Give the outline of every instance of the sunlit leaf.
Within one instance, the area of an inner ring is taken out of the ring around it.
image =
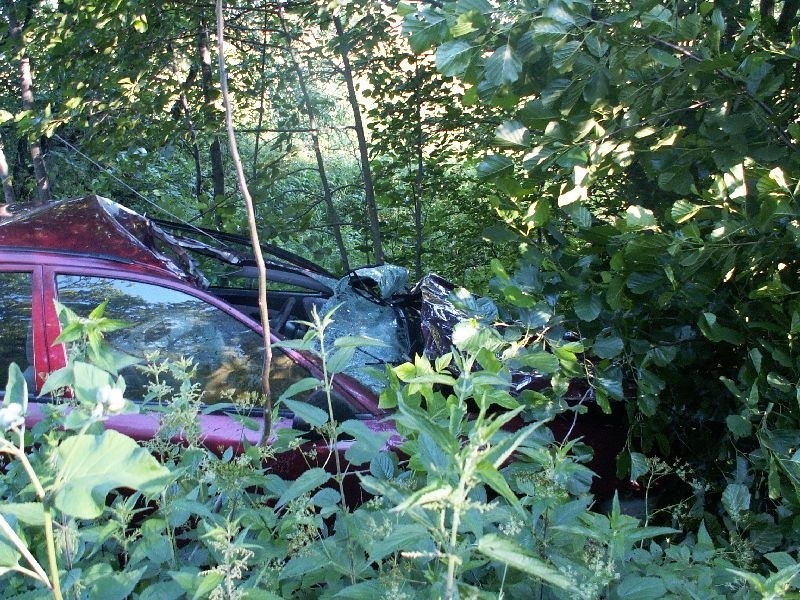
[[[435,56],[437,69],[444,75],[450,77],[461,75],[467,69],[475,51],[472,45],[464,41],[457,40],[446,42],[437,48]]]
[[[99,435],[82,434],[69,437],[60,444],[55,455],[55,466],[59,474],[53,490],[53,501],[56,508],[67,515],[83,519],[92,519],[101,515],[106,507],[106,496],[112,489],[127,488],[141,491],[146,495],[154,494],[164,489],[170,479],[170,472],[147,451],[130,438],[113,430],[108,430]]]
[[[517,57],[513,48],[509,45],[504,45],[495,50],[490,57],[486,60],[485,71],[486,79],[491,83],[498,86],[505,85],[513,83],[517,80],[522,69],[522,63]]]
[[[502,146],[522,148],[529,146],[530,133],[526,127],[518,121],[513,120],[511,121],[506,121],[495,129],[495,143]]]

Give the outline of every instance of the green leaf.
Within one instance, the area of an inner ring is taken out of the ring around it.
[[[308,470],[301,474],[296,480],[292,482],[279,498],[275,505],[276,509],[280,508],[295,499],[325,484],[331,478],[330,474],[321,468],[316,467]]]
[[[727,172],[723,174],[723,178],[729,199],[745,198],[747,194],[744,165],[740,163],[732,168]]]
[[[714,342],[724,341],[734,345],[742,344],[745,338],[741,333],[723,326],[718,323],[715,313],[704,312],[698,320],[698,326],[705,337]]]
[[[403,26],[403,32],[409,36],[409,42],[413,51],[418,54],[438,44],[447,35],[447,23],[444,17],[429,10],[425,10],[409,15],[404,19]]]
[[[351,435],[355,440],[353,444],[349,446],[345,452],[345,457],[350,464],[359,465],[366,463],[370,461],[383,450],[386,443],[391,436],[391,432],[376,432],[370,429],[364,422],[357,420],[348,420],[340,425],[340,430],[345,433]]]
[[[630,478],[632,481],[636,481],[642,476],[651,471],[646,456],[637,452],[630,452]]]
[[[534,43],[543,46],[551,46],[564,38],[568,31],[566,25],[550,18],[543,17],[537,19],[533,22],[531,32]]]
[[[656,227],[657,223],[653,211],[640,206],[629,206],[626,210],[626,223],[629,229],[642,229]]]
[[[582,45],[580,41],[575,40],[571,40],[556,44],[552,56],[552,63],[554,68],[560,73],[568,72],[575,60]]]
[[[76,360],[73,364],[74,382],[71,384],[78,400],[94,405],[97,400],[97,391],[105,387],[114,387],[115,383],[110,374],[104,370],[94,365]]]
[[[485,71],[485,78],[492,84],[496,86],[506,85],[513,83],[517,80],[522,69],[522,63],[516,56],[513,48],[509,45],[503,45],[495,50],[490,57],[486,60]]]
[[[514,165],[513,161],[507,157],[502,155],[494,154],[486,157],[479,165],[477,169],[478,176],[482,178],[490,178],[512,170]]]
[[[96,563],[82,573],[82,580],[86,588],[87,598],[102,598],[106,600],[124,600],[129,597],[134,588],[139,582],[147,567],[128,571],[114,572],[108,564]]]
[[[738,439],[751,436],[753,430],[753,426],[745,417],[736,414],[726,416],[726,424],[729,430]]]
[[[661,274],[650,272],[633,272],[628,278],[625,285],[635,294],[642,294],[654,290],[662,284],[663,280]]]
[[[67,438],[60,444],[55,455],[55,464],[58,474],[53,489],[53,500],[56,508],[67,515],[83,519],[98,518],[106,508],[106,496],[111,489],[126,488],[140,491],[147,496],[157,494],[165,488],[171,476],[170,471],[164,467],[147,451],[130,438],[114,430],[108,430],[99,435],[82,434]]]
[[[586,206],[578,202],[575,202],[563,207],[563,210],[577,226],[583,229],[588,229],[592,224],[592,215]]]
[[[319,427],[325,424],[329,418],[329,414],[324,410],[320,408],[301,401],[287,400],[283,400],[283,403],[298,417],[313,427]]]
[[[654,600],[662,598],[667,594],[667,589],[662,579],[655,577],[644,577],[632,575],[626,575],[619,583],[616,588],[616,597],[621,599],[642,600]]]
[[[437,505],[448,500],[453,492],[453,488],[445,483],[435,481],[431,483],[407,496],[406,499],[392,509],[392,512],[404,512],[413,508],[420,507],[425,507],[432,504]]]
[[[521,511],[521,507],[519,501],[507,482],[505,478],[497,469],[494,465],[483,462],[478,467],[476,471],[477,477],[505,499],[512,507],[516,507]]]
[[[134,17],[132,21],[132,26],[136,32],[140,33],[144,33],[148,30],[147,18],[145,14],[141,14]]]
[[[422,549],[430,538],[426,529],[422,524],[414,523],[396,525],[385,538],[373,540],[373,543],[368,546],[369,562],[379,561],[391,554],[402,551],[415,550]]]
[[[281,394],[279,399],[282,401],[289,399],[306,391],[319,389],[322,385],[322,383],[319,379],[311,377],[307,377],[294,382]]]
[[[749,510],[751,499],[751,495],[749,489],[744,484],[728,484],[722,495],[722,504],[728,514],[736,521],[742,512]]]
[[[515,357],[515,361],[522,365],[530,368],[540,373],[547,374],[555,373],[558,369],[559,365],[558,357],[549,352],[540,350],[538,351],[530,351]]]
[[[594,381],[598,391],[602,391],[612,398],[619,400],[623,400],[622,374],[620,369],[615,367],[601,371],[596,375]]]
[[[589,322],[594,321],[600,315],[603,305],[603,301],[601,297],[591,292],[584,292],[575,300],[574,307],[575,312],[579,319]]]
[[[647,50],[648,55],[661,65],[670,68],[676,68],[681,65],[681,61],[678,57],[657,48],[652,47]]]
[[[437,48],[435,56],[437,69],[444,75],[448,77],[461,76],[468,66],[474,53],[474,47],[470,44],[464,41],[459,40],[446,42]]]
[[[29,525],[40,526],[44,525],[44,517],[43,504],[38,502],[25,502],[23,503],[6,503],[0,504],[0,513],[4,516],[14,516],[17,520]]]
[[[344,335],[335,339],[334,343],[334,347],[339,348],[353,348],[376,347],[383,347],[387,345],[384,341],[366,336],[354,335]]]
[[[356,348],[354,347],[344,347],[332,353],[327,360],[327,369],[329,374],[336,374],[345,371],[352,361]]]
[[[477,550],[491,559],[512,567],[558,588],[569,592],[578,593],[571,580],[560,572],[542,560],[532,555],[524,548],[513,541],[494,534],[489,534],[484,536],[478,541]]]
[[[21,414],[23,415],[27,412],[28,396],[28,390],[26,381],[23,373],[16,363],[12,361],[8,368],[8,378],[3,402],[3,406],[7,406],[11,404],[18,404],[22,406]]]
[[[514,120],[510,121],[506,121],[495,129],[495,143],[501,146],[524,148],[529,146],[530,133],[526,127],[518,121]]]
[[[614,358],[622,352],[624,348],[624,341],[620,338],[616,336],[598,336],[595,340],[592,346],[594,354],[600,358],[607,359]]]

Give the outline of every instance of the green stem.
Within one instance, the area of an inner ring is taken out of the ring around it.
[[[18,458],[30,480],[37,496],[43,505],[44,521],[44,530],[47,548],[49,573],[50,577],[46,584],[52,589],[54,600],[62,600],[60,585],[60,579],[56,557],[54,534],[52,516],[49,504],[46,500],[46,493],[24,450],[24,432],[19,429],[20,447],[8,451]],[[34,559],[32,566],[38,566]]]
[[[44,525],[47,549],[48,563],[52,585],[53,596],[55,600],[62,600],[62,595],[60,585],[60,580],[56,555],[52,516],[48,501],[43,503],[44,515]]]
[[[466,502],[469,484],[473,476],[477,454],[477,449],[473,446],[467,456],[459,482],[452,510],[452,519],[448,552],[448,569],[445,600],[453,600],[455,597],[455,575],[457,564],[461,562],[456,552],[458,541],[458,532],[460,525],[461,512]]]
[[[320,354],[322,358],[323,378],[325,388],[329,417],[329,421],[331,425],[332,441],[336,470],[336,479],[340,494],[343,511],[343,517],[348,524],[348,536],[350,535],[349,514],[345,499],[345,491],[343,481],[343,473],[338,445],[338,434],[335,425],[332,397],[333,389],[333,376],[329,376],[327,364],[327,354],[325,349],[324,336],[324,327],[320,321],[316,319],[319,326],[318,333],[320,345]],[[351,584],[355,585],[357,580],[354,568],[354,559],[350,543],[347,544],[348,549],[350,568],[350,574]]]
[[[32,567],[32,571],[20,568],[16,569],[27,575],[44,583],[48,588],[52,588],[47,574],[36,559],[31,553],[21,538],[17,534],[2,515],[0,515],[0,531],[13,543],[16,548]]]

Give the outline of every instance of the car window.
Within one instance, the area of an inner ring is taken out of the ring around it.
[[[129,327],[105,334],[106,340],[117,349],[143,359],[145,354],[159,350],[161,357],[176,360],[183,356],[192,358],[197,366],[197,380],[206,392],[202,399],[208,404],[227,400],[226,391],[233,389],[236,393],[260,390],[263,354],[262,337],[247,325],[204,300],[179,291],[145,283],[118,279],[85,276],[59,275],[57,279],[59,301],[80,315],[86,315],[103,302],[108,300],[105,316],[130,322]],[[309,375],[308,371],[298,365],[286,355],[276,350],[273,357],[271,384],[274,397],[278,397],[291,383]],[[148,378],[136,367],[123,370],[127,388],[126,395],[133,401],[144,397]]]
[[[0,388],[4,389],[8,370],[8,365],[14,361],[23,370],[31,393],[34,385],[33,368],[32,303],[32,279],[30,273],[7,272],[0,272],[0,376],[1,381]]]

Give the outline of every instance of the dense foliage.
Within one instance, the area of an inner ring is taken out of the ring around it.
[[[12,365],[1,414],[0,450],[12,459],[1,487],[0,554],[5,598],[25,598],[48,586],[54,597],[105,598],[386,598],[477,597],[542,598],[781,597],[800,568],[788,552],[771,552],[768,578],[753,571],[752,557],[737,547],[716,541],[703,522],[685,537],[671,527],[642,525],[638,517],[624,514],[616,496],[606,514],[593,511],[585,453],[572,454],[576,443],[557,443],[545,420],[536,420],[512,434],[502,426],[525,412],[525,404],[509,393],[510,371],[486,346],[494,338],[496,350],[514,345],[498,341],[493,329],[463,324],[454,351],[432,363],[423,358],[397,368],[382,400],[397,409],[397,424],[405,439],[397,453],[385,448],[388,433],[381,437],[354,419],[340,424],[330,419],[332,382],[352,341],[341,338],[329,348],[324,337],[332,316],[315,320],[308,338],[287,345],[310,348],[318,340],[328,378],[295,384],[296,391],[318,385],[328,397],[328,410],[291,400],[291,390],[281,400],[313,427],[311,431],[282,430],[272,446],[219,455],[203,447],[197,424],[202,390],[191,383],[192,361],[146,365],[153,381],[149,395],[164,408],[161,434],[144,449],[116,431],[102,431],[105,418],[136,407],[124,400],[124,381],[114,375],[120,356],[109,353],[102,333],[120,326],[99,307],[84,319],[65,311],[67,326],[60,340],[74,342],[68,365],[48,380],[46,393],[66,384],[76,390],[72,402],[53,405],[39,424],[25,432],[26,384],[20,369]],[[722,499],[731,537],[747,523],[748,491],[743,485],[731,484]],[[305,436],[324,438],[332,445],[347,436],[344,455],[355,472],[344,471],[337,455],[320,455],[313,446],[301,445]],[[279,464],[282,452],[302,453],[309,469],[294,481],[281,478]],[[360,487],[370,498],[354,507],[352,490]],[[39,450],[28,453],[24,446],[26,435]],[[460,367],[456,378],[448,368],[451,363]]]
[[[419,359],[394,371],[384,403],[397,409],[410,462],[379,452],[360,482],[377,499],[355,510],[325,488],[330,476],[313,468],[297,482],[278,481],[255,455],[215,457],[202,450],[164,452],[173,474],[196,461],[252,482],[257,494],[182,475],[151,510],[121,553],[117,536],[79,537],[92,556],[125,556],[118,569],[139,569],[127,589],[207,590],[224,580],[231,591],[264,588],[281,595],[373,596],[381,589],[419,597],[490,593],[519,597],[777,597],[794,584],[800,495],[800,364],[794,337],[799,334],[800,126],[797,2],[520,1],[497,4],[484,0],[383,4],[363,0],[325,7],[253,2],[228,7],[231,38],[229,61],[241,140],[264,234],[337,268],[383,256],[418,271],[437,270],[499,300],[500,333],[480,321],[450,359]],[[153,7],[107,0],[57,4],[15,0],[0,10],[10,29],[0,40],[0,176],[18,200],[32,199],[37,185],[28,142],[42,139],[54,196],[102,193],[137,206],[232,229],[244,227],[230,167],[218,142],[221,131],[217,84],[204,59],[213,31],[212,7],[164,1]],[[589,449],[550,437],[543,426],[511,439],[496,428],[508,409],[533,422],[583,412],[588,401],[609,413],[628,431],[616,471],[648,492],[642,521],[591,503],[583,460]],[[553,378],[545,394],[509,395],[509,372],[533,369]],[[32,67],[36,104],[22,101],[18,71],[27,56]],[[108,528],[139,500],[117,495],[101,518]],[[357,112],[366,119],[371,181],[354,135]],[[24,532],[36,541],[41,519],[18,510]],[[202,520],[160,514],[191,501]],[[368,223],[370,196],[377,205],[382,249]],[[213,498],[237,496],[229,513],[213,512]],[[590,392],[577,407],[566,402],[578,381]],[[306,417],[333,438],[336,428],[318,413]],[[179,566],[177,547],[196,550],[197,561]],[[511,447],[523,458],[509,467],[497,459]],[[20,472],[4,493],[11,498],[25,482]],[[478,421],[467,420],[464,406],[478,407]],[[333,241],[338,227],[346,253]],[[455,377],[446,360],[463,367]],[[480,366],[473,378],[464,364]]]

